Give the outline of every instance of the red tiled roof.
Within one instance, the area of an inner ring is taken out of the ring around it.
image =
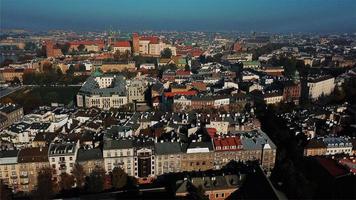
[[[81,41],[73,41],[69,42],[69,45],[81,45],[79,44],[88,45],[97,45],[99,46],[104,45],[104,41],[100,40],[88,41],[84,41],[85,40]]]
[[[206,128],[207,131],[210,137],[213,138],[215,135],[217,131],[216,128]]]
[[[115,42],[113,46],[116,47],[131,47],[131,45],[129,41],[118,41],[116,42]]]
[[[141,35],[140,40],[146,40],[150,41],[150,43],[154,44],[158,44],[159,42],[159,38],[156,36],[142,36]]]
[[[338,177],[340,176],[347,175],[349,172],[342,166],[338,164],[335,160],[326,158],[318,157],[316,159],[321,166],[328,171],[328,173],[334,177]]]
[[[235,150],[239,150],[243,149],[241,147],[242,144],[239,138],[237,137],[229,137],[225,138],[215,138],[213,139],[215,147],[221,147],[216,150],[223,151]],[[231,148],[232,146],[236,147],[232,149]],[[224,149],[224,147],[229,147],[226,149]]]
[[[198,92],[194,90],[190,90],[192,91],[185,91],[169,92],[165,92],[164,95],[166,97],[173,97],[178,95],[187,96],[193,96],[197,94]]]
[[[190,75],[191,71],[190,73],[190,70],[185,71],[187,70],[177,70],[176,73],[176,75]]]

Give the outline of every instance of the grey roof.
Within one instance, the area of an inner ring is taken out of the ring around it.
[[[188,149],[197,148],[208,148],[209,150],[213,150],[213,146],[211,141],[209,142],[193,142],[189,144]]]
[[[243,149],[248,150],[261,150],[261,149],[266,147],[266,143],[267,144],[269,145],[271,149],[276,149],[276,147],[275,145],[265,133],[259,130],[260,131],[256,131],[244,132],[240,133],[241,137],[241,141],[243,145]]]
[[[76,144],[74,143],[51,143],[49,149],[49,156],[63,155],[68,154],[74,154],[75,152]]]
[[[133,140],[131,139],[122,139],[118,140],[104,140],[104,145],[103,149],[105,150],[116,149],[126,149],[133,148]]]
[[[195,186],[196,187],[202,186],[204,190],[205,191],[222,190],[232,188],[236,188],[236,190],[240,184],[241,186],[241,182],[239,179],[237,175],[225,175],[227,176],[203,177],[195,177],[191,178],[191,180],[178,181],[177,184],[181,183],[176,191],[176,193],[184,193],[188,192],[188,185],[191,184]]]
[[[177,142],[165,142],[161,143],[155,143],[155,150],[156,154],[160,155],[177,154],[182,153],[182,150],[180,144]]]
[[[79,91],[79,93],[86,94],[96,95],[105,96],[117,95],[122,96],[126,96],[126,82],[124,77],[120,75],[116,76],[115,74],[113,81],[112,82],[112,86],[110,87],[104,88],[100,88],[98,83],[96,82],[95,77],[91,76],[89,77]]]
[[[94,160],[99,160],[103,158],[103,155],[101,150],[99,149],[79,149],[78,152],[77,157],[77,161],[80,162]]]
[[[0,158],[6,158],[13,157],[17,157],[18,155],[19,150],[8,150],[4,151],[0,151]]]
[[[16,104],[1,104],[0,102],[0,112],[6,113],[8,114],[12,112],[21,108],[23,108],[20,105]]]

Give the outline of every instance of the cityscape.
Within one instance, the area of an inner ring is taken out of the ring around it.
[[[267,1],[254,0],[250,2],[225,0],[187,1],[167,3],[162,0],[142,1],[70,1],[66,0],[50,3],[43,0],[26,1],[16,0],[0,0],[0,140],[0,199],[191,199],[195,200],[274,199],[355,199],[356,163],[356,17],[356,3],[352,1],[306,1]],[[323,17],[331,8],[335,10],[335,17]]]

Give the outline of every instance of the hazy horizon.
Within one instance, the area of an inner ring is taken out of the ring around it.
[[[44,31],[56,29],[80,31],[89,31],[106,30],[111,27],[116,30],[129,31],[156,30],[197,31],[235,31],[246,32],[250,31],[265,32],[306,32],[329,33],[356,32],[356,1],[352,0],[276,0],[272,1],[258,0],[243,1],[239,0],[182,0],[178,1],[154,0],[149,1],[141,0],[104,0],[100,1],[92,0],[63,0],[59,1],[49,0],[0,0],[1,4],[1,29],[25,29],[35,31]]]

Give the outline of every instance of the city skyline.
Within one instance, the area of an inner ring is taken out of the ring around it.
[[[191,2],[186,0],[169,2],[158,0],[146,2],[138,0],[130,1],[126,0],[117,2],[110,0],[101,1],[99,5],[98,1],[69,1],[65,0],[59,2],[38,0],[32,1],[12,0],[14,1],[1,0],[1,29],[26,29],[34,31],[44,31],[54,29],[81,31],[90,31],[105,30],[111,27],[117,30],[130,31],[155,30],[198,31],[236,31],[247,32],[251,31],[279,33],[302,32],[327,33],[356,32],[356,27],[352,25],[356,18],[356,2],[349,0],[340,1],[330,0],[324,1],[318,0],[308,1],[304,0],[300,1],[293,0],[268,2],[259,0],[248,1],[234,1],[230,0],[216,1],[209,0],[204,2],[200,0]]]

